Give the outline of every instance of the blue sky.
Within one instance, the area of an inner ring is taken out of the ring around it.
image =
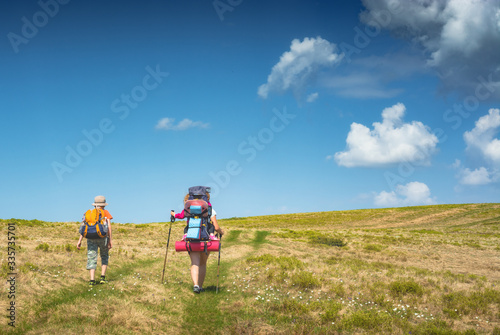
[[[425,3],[394,1],[257,1],[237,0],[195,1],[91,1],[43,0],[0,3],[1,60],[0,67],[1,112],[0,217],[76,222],[91,205],[95,195],[105,195],[116,223],[168,221],[170,209],[179,210],[188,187],[196,185],[213,186],[212,203],[220,218],[288,213],[451,203],[499,202],[500,171],[500,1],[430,1]]]

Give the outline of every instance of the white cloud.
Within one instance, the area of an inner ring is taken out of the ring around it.
[[[274,65],[267,79],[267,83],[261,85],[258,89],[258,95],[266,100],[270,92],[284,92],[291,89],[295,94],[299,95],[320,70],[325,67],[329,67],[339,62],[343,58],[341,54],[336,53],[337,47],[336,45],[320,37],[314,38],[306,38],[302,42],[296,38],[291,42],[290,50],[282,54],[278,63]]]
[[[475,126],[472,130],[464,133],[464,139],[467,145],[467,150],[471,153],[478,153],[488,162],[500,168],[500,140],[494,136],[500,131],[500,109],[490,109],[488,114],[481,117],[476,121]]]
[[[390,98],[394,97],[403,91],[400,89],[388,89],[383,86],[381,81],[373,74],[365,72],[366,73],[351,73],[347,75],[335,75],[329,76],[325,83],[326,86],[335,89],[338,95],[349,98]]]
[[[450,166],[455,169],[459,169],[461,167],[461,163],[460,160],[456,159],[454,163]]]
[[[319,93],[315,92],[316,93],[312,93],[307,97],[306,101],[310,103],[315,101],[319,97]]]
[[[490,174],[488,170],[484,167],[479,168],[472,171],[468,168],[463,169],[461,173],[461,178],[460,182],[463,184],[468,185],[480,185],[487,184],[491,182]]]
[[[385,207],[389,207],[398,206],[399,204],[399,199],[395,192],[394,191],[390,192],[382,191],[374,197],[374,203],[376,206]]]
[[[473,129],[464,133],[464,139],[467,146],[466,151],[471,158],[471,164],[476,164],[473,168],[467,167],[463,167],[460,161],[456,160],[452,167],[459,171],[456,176],[461,184],[468,185],[484,185],[496,182],[500,180],[500,140],[495,137],[500,130],[500,109],[490,109],[487,115],[482,116],[477,120]]]
[[[456,176],[458,179],[460,184],[473,186],[484,185],[494,182],[499,179],[498,171],[493,171],[483,166],[477,168],[472,170],[468,168],[463,167],[461,162],[457,159],[452,166],[452,167],[458,171]]]
[[[406,108],[401,102],[391,107],[384,109],[382,113],[382,122],[373,122],[373,131],[361,124],[351,123],[351,129],[346,140],[347,150],[342,152],[335,153],[335,159],[338,165],[342,166],[351,167],[361,166],[368,167],[381,166],[403,162],[409,162],[424,165],[429,164],[431,155],[435,152],[438,141],[437,137],[429,131],[427,126],[416,120],[406,124],[402,121]]]
[[[163,118],[158,121],[158,122],[155,127],[156,129],[163,130],[185,130],[191,128],[208,128],[209,124],[208,123],[204,123],[200,121],[193,121],[189,119],[184,119],[176,124],[174,123],[175,119],[171,118]]]
[[[343,97],[367,99],[378,98],[392,98],[398,95],[403,91],[397,83],[417,73],[423,72],[423,63],[417,57],[404,54],[397,54],[393,55],[373,56],[353,59],[349,67],[341,68],[334,74],[328,73],[320,78],[320,85],[333,89],[335,93]],[[398,85],[393,87],[390,85]]]
[[[500,58],[500,2],[496,0],[451,0],[429,1],[383,0],[362,0],[367,10],[361,14],[361,21],[369,25],[380,28],[380,23],[394,35],[404,39],[410,40],[421,47],[427,57],[427,65],[437,71],[446,90],[452,90],[457,89],[467,94],[478,94],[475,90],[478,84],[478,77],[491,78],[490,96],[499,99],[500,95],[500,68],[497,63]]]
[[[436,204],[435,200],[431,196],[430,188],[425,183],[417,182],[410,182],[405,185],[397,185],[396,190],[389,192],[383,191],[374,196],[374,205],[382,207],[413,206],[416,205],[427,205]]]

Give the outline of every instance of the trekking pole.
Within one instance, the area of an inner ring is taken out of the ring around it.
[[[220,259],[222,243],[221,244],[222,236],[221,234],[220,236],[218,258],[217,276],[217,283],[216,290],[216,294],[218,294],[219,284],[219,273]]]
[[[171,215],[170,222],[170,226],[169,231],[167,244],[166,253],[165,257],[163,270],[161,283],[163,284],[165,270],[168,253],[168,251],[170,236],[171,232],[172,224],[175,220],[175,219],[174,215]],[[173,212],[173,211],[174,210],[170,211]]]

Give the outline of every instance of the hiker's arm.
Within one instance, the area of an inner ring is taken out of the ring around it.
[[[171,215],[174,215],[175,218],[180,219],[184,219],[185,215],[184,217],[184,209],[183,211],[179,213],[175,213],[174,211],[171,211]]]
[[[83,237],[81,234],[79,240],[77,244],[77,249],[79,250],[81,246],[81,244]]]
[[[211,217],[211,221],[214,226],[214,229],[222,236],[224,233],[222,229],[220,227],[217,222],[216,215],[215,215]]]

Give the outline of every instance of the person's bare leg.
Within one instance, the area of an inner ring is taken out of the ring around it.
[[[207,262],[207,261],[210,254],[209,252],[208,255],[203,252],[200,256],[200,261],[199,274],[198,279],[199,277],[198,283],[199,281],[199,287],[202,287],[205,279],[206,274]]]
[[[105,276],[107,267],[107,265],[102,265],[101,276]]]
[[[90,280],[95,280],[95,269],[91,269],[89,270],[90,276]]]
[[[201,252],[192,252],[190,253],[191,263],[191,276],[193,283],[194,286],[200,286],[199,283],[200,264]]]

